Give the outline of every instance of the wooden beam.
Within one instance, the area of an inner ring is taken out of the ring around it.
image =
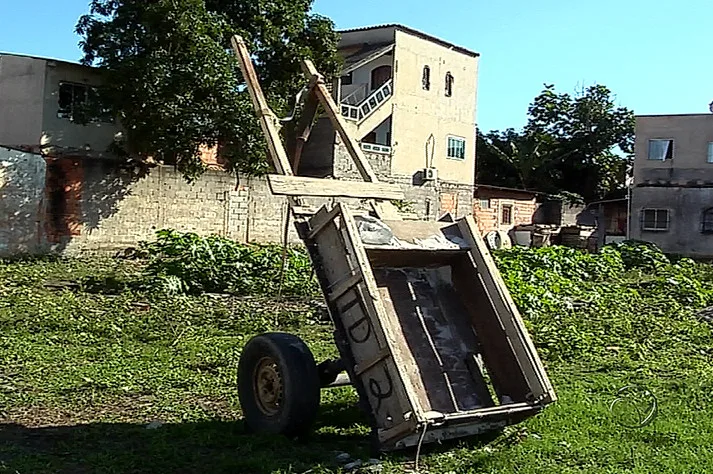
[[[294,174],[288,158],[287,153],[282,143],[276,123],[276,118],[269,106],[260,85],[259,80],[246,45],[242,37],[236,35],[231,39],[232,46],[239,60],[241,70],[245,80],[255,109],[258,115],[262,129],[266,139],[273,162],[278,173],[286,175],[292,175]]]
[[[302,67],[307,78],[314,83],[314,91],[320,101],[352,158],[354,161],[363,179],[369,182],[379,182],[377,177],[364,155],[358,143],[348,132],[346,123],[341,114],[340,108],[336,103],[325,85],[323,76],[320,75],[311,60],[302,60]]]
[[[385,183],[371,183],[358,181],[347,181],[318,178],[276,175],[268,175],[268,180],[272,193],[276,195],[297,196],[342,197],[369,199],[399,200],[404,199],[404,192],[399,186]]]
[[[305,102],[305,104],[302,115],[296,129],[296,140],[294,152],[292,159],[292,167],[295,173],[298,173],[302,153],[307,141],[309,140],[313,125],[317,115],[319,105],[319,101],[314,91],[310,91]]]

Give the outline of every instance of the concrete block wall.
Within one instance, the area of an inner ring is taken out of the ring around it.
[[[48,160],[39,155],[10,151],[3,152],[0,161],[0,254],[55,252],[73,254],[90,251],[114,251],[136,245],[138,241],[153,239],[157,230],[168,228],[205,235],[217,234],[242,242],[282,242],[288,210],[286,198],[272,195],[265,178],[233,176],[221,171],[208,171],[193,184],[187,183],[182,176],[171,167],[157,167],[144,174],[113,161],[102,159],[77,159],[67,158]],[[368,158],[386,181],[403,186],[410,211],[422,219],[436,219],[442,209],[441,196],[455,195],[455,212],[459,217],[472,211],[472,189],[431,182],[415,184],[412,176],[385,176],[388,155],[369,154]],[[368,209],[366,203],[356,199],[338,199],[356,209]],[[300,242],[293,225],[289,225],[288,240],[292,243]],[[308,199],[304,205],[318,207],[331,199]],[[360,179],[355,169],[343,167],[344,176]]]
[[[188,184],[180,174],[170,167],[156,167],[143,177],[133,176],[130,170],[120,169],[116,163],[96,160],[92,161],[84,160],[84,180],[82,192],[82,217],[83,227],[81,233],[66,240],[65,251],[70,252],[117,249],[135,245],[138,240],[152,239],[157,230],[168,228],[207,235],[213,234],[238,237],[246,232],[244,223],[247,212],[245,190],[236,189],[236,179],[225,173],[210,171],[193,184]]]
[[[0,147],[0,255],[31,251],[37,247],[42,224],[41,214],[44,198],[46,162],[40,156]]]
[[[690,188],[678,187],[643,187],[633,187],[630,220],[630,238],[654,243],[665,252],[699,258],[713,258],[713,234],[703,231],[703,213],[713,206],[713,188],[694,187]],[[654,231],[643,229],[643,213],[645,209],[667,210],[669,214],[668,228]]]

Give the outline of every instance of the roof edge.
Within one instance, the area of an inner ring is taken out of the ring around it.
[[[83,67],[95,69],[93,66],[89,66],[82,64],[78,61],[73,61],[51,57],[47,57],[35,55],[27,53],[18,53],[6,51],[0,51],[0,56],[10,56],[40,60],[46,61],[51,62],[49,61],[60,63]]]
[[[339,34],[381,29],[394,28],[403,32],[434,42],[452,49],[463,54],[473,57],[480,57],[480,53],[474,51],[464,47],[460,46],[427,33],[399,24],[383,24],[349,29],[337,30]]]
[[[635,115],[635,118],[655,118],[676,117],[689,117],[708,116],[713,117],[713,113],[706,113],[700,112],[702,113],[693,113],[671,114],[647,114]]]
[[[517,192],[525,194],[537,195],[541,195],[546,194],[538,191],[536,191],[518,188],[513,188],[493,185],[479,184],[475,185],[476,190],[479,188],[499,190],[511,192]]]

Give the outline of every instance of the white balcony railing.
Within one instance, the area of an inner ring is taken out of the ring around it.
[[[382,145],[367,143],[361,143],[361,147],[364,151],[376,153],[387,154],[391,153],[391,146]]]
[[[356,105],[342,102],[341,107],[341,112],[344,117],[350,120],[360,123],[373,113],[379,106],[388,100],[393,94],[393,80],[389,80],[360,103]]]

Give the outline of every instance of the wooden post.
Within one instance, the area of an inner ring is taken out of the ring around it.
[[[247,47],[242,37],[235,35],[232,39],[232,46],[239,60],[241,70],[245,79],[254,106],[258,114],[262,130],[265,135],[271,156],[276,169],[280,174],[289,175],[293,175],[293,171],[291,166],[285,149],[280,138],[275,115],[269,106],[262,90]]]
[[[316,94],[311,90],[305,102],[305,105],[302,116],[297,126],[296,133],[296,142],[293,156],[292,157],[292,167],[295,173],[298,173],[302,153],[311,133],[313,124],[318,112],[319,103]]]

